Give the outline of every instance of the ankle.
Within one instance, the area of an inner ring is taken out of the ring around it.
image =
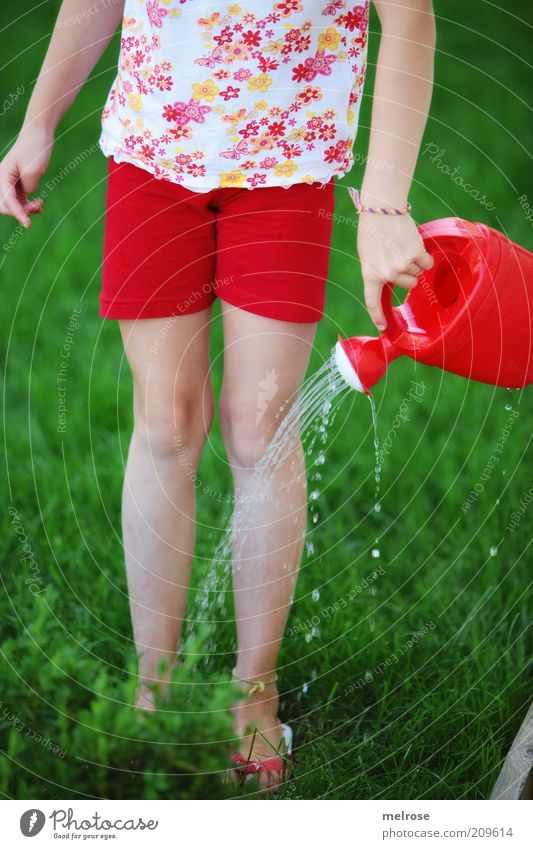
[[[235,684],[243,693],[243,698],[234,705],[233,711],[235,719],[235,728],[237,733],[242,736],[249,727],[258,724],[273,728],[279,724],[278,714],[279,710],[279,695],[277,684],[268,679],[270,683],[265,683],[261,691],[249,692],[254,686],[247,683],[250,679],[246,679],[246,682],[235,680]],[[258,681],[261,679],[252,679]]]

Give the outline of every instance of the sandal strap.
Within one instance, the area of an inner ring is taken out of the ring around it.
[[[235,669],[232,672],[233,679],[239,682],[251,686],[248,692],[248,696],[252,696],[256,693],[263,693],[267,685],[276,683],[278,679],[277,673],[274,674],[273,677],[267,680],[255,679],[245,679],[238,676]]]

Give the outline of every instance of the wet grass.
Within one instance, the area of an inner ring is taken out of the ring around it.
[[[383,465],[379,514],[374,509],[374,456],[370,409],[366,399],[349,395],[331,429],[326,465],[309,467],[320,496],[298,587],[281,660],[282,716],[295,730],[297,767],[283,798],[486,798],[530,699],[527,590],[530,579],[531,507],[511,534],[506,527],[531,485],[531,395],[476,384],[400,360],[376,392],[380,441],[395,433]],[[7,756],[1,762],[0,791],[8,796],[64,798],[72,795],[175,798],[218,795],[219,781],[163,778],[157,772],[222,770],[228,728],[224,715],[224,686],[208,686],[232,667],[233,628],[229,620],[217,625],[217,651],[187,702],[197,720],[167,718],[150,729],[149,768],[130,778],[131,740],[147,740],[122,704],[131,694],[132,645],[120,544],[119,504],[122,468],[131,425],[131,390],[116,326],[97,316],[105,170],[104,157],[90,150],[97,138],[99,111],[109,84],[114,53],[110,49],[61,128],[47,179],[57,177],[44,217],[23,237],[10,222],[0,221],[1,252],[6,482],[2,535],[3,684],[0,735]],[[531,245],[531,229],[517,198],[533,192],[526,180],[532,128],[526,104],[532,83],[525,66],[531,31],[513,15],[526,14],[518,0],[499,11],[487,3],[484,15],[457,0],[435,4],[440,18],[436,91],[425,143],[439,146],[441,161],[456,169],[495,206],[491,211],[451,180],[426,153],[422,155],[411,197],[418,221],[454,214],[501,228],[520,244]],[[313,368],[327,358],[338,333],[372,332],[363,308],[353,226],[335,226],[327,312],[317,337]],[[230,481],[217,422],[199,470],[198,507],[200,526],[193,584],[200,586],[227,513]],[[8,92],[22,83],[27,91],[3,116],[3,144],[15,133],[44,48],[54,3],[50,2],[10,28],[10,62],[4,72]],[[73,308],[81,311],[68,363],[66,431],[58,433],[57,382],[61,351]],[[499,461],[468,510],[461,509],[478,483],[512,412],[516,412]],[[9,505],[15,509],[38,570],[32,573],[15,532]],[[422,387],[420,402],[408,401],[408,420],[395,429],[394,421],[415,380]],[[200,741],[215,741],[187,752],[187,764],[167,751],[177,740]],[[364,101],[358,150],[366,150],[370,87]],[[350,215],[350,202],[342,182],[337,186],[337,211]],[[65,759],[34,740],[36,733],[68,750]],[[219,311],[213,320],[213,352],[222,350]],[[360,162],[344,184],[357,185],[363,169]],[[34,735],[17,729],[10,715],[17,714]],[[219,391],[221,358],[215,358],[214,383]],[[90,152],[65,176],[70,164],[84,149]],[[38,579],[39,596],[30,593],[30,578]],[[14,58],[24,49],[24,65]]]

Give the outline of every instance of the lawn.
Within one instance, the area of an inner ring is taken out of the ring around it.
[[[376,389],[378,433],[384,447],[379,514],[374,509],[374,451],[371,412],[365,397],[347,394],[330,429],[325,465],[317,467],[309,455],[309,477],[320,492],[281,658],[282,716],[295,730],[297,769],[280,798],[486,799],[531,700],[528,594],[533,508],[519,508],[531,486],[531,393],[491,388],[400,359]],[[117,46],[115,39],[61,126],[46,181],[50,182],[45,214],[23,235],[12,220],[0,220],[5,483],[1,543],[2,692],[0,696],[0,791],[5,798],[215,798],[230,793],[220,782],[229,731],[227,708],[233,695],[227,681],[233,658],[231,611],[211,606],[210,623],[190,622],[185,665],[178,673],[171,703],[148,720],[131,711],[134,659],[120,543],[120,497],[122,470],[132,422],[130,382],[116,324],[97,317],[106,162],[96,148],[101,107],[112,79]],[[533,199],[529,152],[532,146],[530,53],[532,14],[520,0],[509,0],[502,9],[492,4],[436,0],[439,36],[435,94],[411,198],[417,222],[453,215],[486,222],[531,249],[531,227],[519,198]],[[2,93],[10,102],[2,117],[2,151],[13,141],[45,49],[58,2],[49,0],[19,13],[0,11],[3,42]],[[318,331],[312,369],[326,360],[338,335],[373,332],[364,308],[353,226],[335,224],[327,314]],[[227,517],[231,485],[217,421],[198,473],[199,530],[190,615]],[[359,185],[367,141],[377,30],[375,17],[355,168],[336,188],[337,212],[351,215],[347,185]],[[222,337],[218,308],[213,319],[213,373],[216,392],[220,389]],[[58,409],[58,379],[65,340],[71,346],[64,380],[66,414]],[[488,474],[484,470],[507,426],[500,461]],[[456,169],[472,187],[469,194],[448,173]],[[393,426],[402,404],[409,420]],[[522,511],[516,528],[508,530],[512,515]]]

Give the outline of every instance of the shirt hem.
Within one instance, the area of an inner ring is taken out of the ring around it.
[[[210,178],[206,177],[185,181],[178,179],[173,179],[169,176],[160,174],[148,160],[144,159],[133,153],[129,153],[122,148],[114,145],[103,133],[99,140],[99,146],[103,154],[107,157],[112,157],[117,163],[126,162],[142,169],[153,175],[157,179],[165,180],[195,193],[207,193],[216,189],[224,188],[217,177]],[[349,166],[341,171],[328,171],[327,174],[313,175],[313,180],[299,179],[293,180],[289,178],[285,180],[278,178],[271,179],[256,186],[234,184],[226,187],[245,189],[250,191],[256,188],[278,187],[287,189],[294,185],[305,183],[312,184],[320,184],[323,188],[330,183],[335,177],[340,179],[348,174],[353,164],[353,160]]]

